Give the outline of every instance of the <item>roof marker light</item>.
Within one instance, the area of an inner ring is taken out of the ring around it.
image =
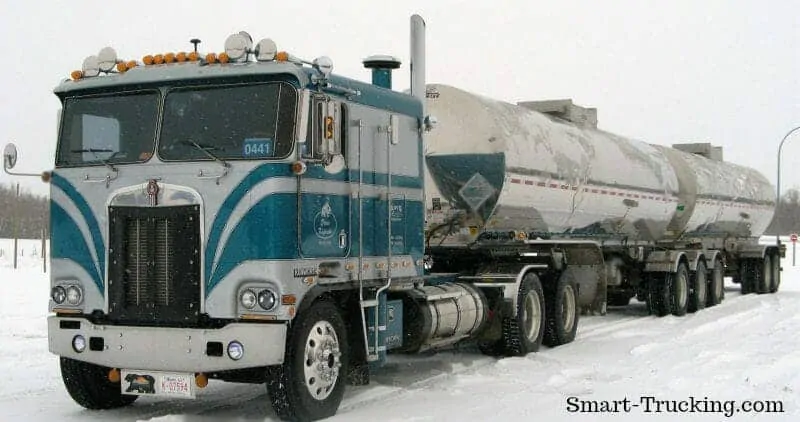
[[[185,52],[178,52],[175,57],[176,61],[180,63],[187,61],[187,53]]]
[[[228,54],[224,52],[223,52],[218,55],[218,61],[221,63],[228,63],[230,60],[230,58]]]
[[[255,48],[255,52],[254,52],[256,60],[261,61],[273,61],[276,57],[277,51],[277,47],[275,43],[272,39],[266,38],[258,42]]]
[[[159,65],[164,63],[164,55],[160,54],[156,54],[153,58],[153,60],[154,64]]]
[[[142,62],[147,66],[154,64],[154,57],[151,55],[147,55],[142,58]]]
[[[101,49],[97,56],[99,70],[103,72],[110,72],[114,68],[118,60],[116,51],[110,47],[106,47]]]
[[[216,54],[214,53],[208,53],[205,58],[205,61],[210,64],[212,63],[216,63],[217,59]]]
[[[164,59],[165,63],[172,63],[176,61],[176,58],[174,53],[169,52],[164,55]]]

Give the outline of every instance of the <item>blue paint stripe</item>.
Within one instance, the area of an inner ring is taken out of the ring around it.
[[[290,165],[286,163],[266,163],[252,170],[231,192],[220,207],[210,229],[206,246],[205,255],[204,271],[206,284],[210,287],[212,279],[219,279],[214,274],[216,270],[212,271],[213,264],[222,234],[230,219],[232,212],[251,189],[258,184],[271,177],[288,177],[292,176]],[[302,177],[322,180],[343,181],[359,181],[359,171],[350,169],[336,174],[327,173],[321,166],[312,165]],[[399,175],[392,175],[392,186],[403,188],[421,189],[423,184],[422,178],[418,177]],[[383,186],[387,186],[389,179],[388,174],[368,171],[363,171],[363,177],[364,183]]]
[[[51,258],[72,260],[89,274],[101,294],[103,294],[104,290],[103,280],[96,267],[84,237],[75,221],[64,209],[51,200],[50,205],[51,235]]]
[[[51,183],[63,191],[69,199],[73,202],[87,224],[90,233],[97,257],[99,265],[99,274],[102,280],[105,274],[105,247],[101,232],[95,215],[86,200],[71,183],[57,173],[53,173]]]

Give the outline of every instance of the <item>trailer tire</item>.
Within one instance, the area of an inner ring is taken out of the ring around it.
[[[543,339],[543,343],[549,347],[554,347],[572,342],[576,336],[579,319],[579,313],[577,303],[577,289],[576,284],[571,277],[561,276],[555,286],[547,289],[547,294],[545,298],[545,305],[546,325]]]
[[[717,305],[721,303],[724,297],[724,272],[721,260],[717,258],[714,263],[714,266],[711,272],[711,276],[708,281],[708,285],[707,306],[709,307]]]
[[[683,261],[678,265],[677,272],[667,274],[667,282],[665,286],[667,290],[667,301],[669,313],[676,316],[682,316],[686,314],[688,309],[689,295],[689,274],[687,266]]]
[[[705,308],[708,300],[708,293],[707,270],[705,262],[701,261],[698,262],[696,270],[690,281],[690,292],[689,297],[688,312],[693,313],[701,310]]]
[[[507,317],[503,319],[503,333],[504,355],[509,356],[523,356],[529,353],[537,352],[541,345],[545,328],[546,320],[545,315],[546,309],[543,292],[540,280],[536,274],[529,272],[523,277],[517,297],[517,317]]]
[[[759,276],[755,284],[757,294],[763,294],[770,293],[772,280],[772,258],[771,254],[766,254],[763,259],[757,261],[756,268],[758,272]]]
[[[646,300],[649,313],[660,317],[666,316],[669,312],[669,308],[667,307],[666,286],[667,275],[663,273],[652,273],[648,275],[647,286],[647,300]]]
[[[745,295],[756,292],[756,287],[758,284],[757,280],[759,271],[757,267],[755,259],[743,259],[740,264],[740,273],[739,277],[741,288],[741,294]]]
[[[778,292],[780,286],[781,280],[781,257],[777,252],[772,255],[772,277],[769,292],[774,293]]]
[[[68,358],[60,357],[60,366],[62,379],[67,391],[74,401],[85,408],[93,410],[113,409],[128,406],[138,399],[138,395],[126,395],[121,393],[121,387],[119,382],[113,384],[108,378],[110,368]]]
[[[349,350],[345,325],[340,310],[332,303],[325,299],[321,299],[312,304],[308,309],[299,313],[290,329],[287,341],[285,359],[282,365],[268,367],[266,385],[273,408],[280,419],[287,420],[312,421],[327,418],[335,415],[343,397],[348,372]]]

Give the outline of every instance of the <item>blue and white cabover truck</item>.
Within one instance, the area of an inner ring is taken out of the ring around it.
[[[757,241],[772,217],[775,198],[767,180],[755,171],[721,161],[705,143],[663,148],[597,130],[596,112],[562,100],[508,104],[473,95],[446,85],[425,85],[424,20],[411,16],[411,92],[392,91],[391,76],[400,63],[391,56],[370,56],[363,64],[372,70],[372,85],[335,75],[327,56],[308,62],[282,51],[268,38],[255,43],[246,32],[230,35],[221,54],[199,54],[197,39],[192,51],[145,56],[141,61],[121,61],[110,47],[91,57],[54,91],[62,103],[54,170],[42,175],[51,184],[51,292],[48,321],[49,351],[59,356],[64,385],[75,402],[89,409],[106,409],[129,405],[142,395],[191,398],[212,379],[265,385],[276,413],[284,419],[315,420],[334,415],[347,383],[364,384],[390,353],[413,353],[473,340],[486,355],[517,356],[573,341],[581,313],[606,313],[606,304],[625,305],[634,296],[647,303],[651,313],[682,315],[722,301],[722,276],[733,276],[746,292],[776,292],[780,281],[780,245],[759,245]],[[4,149],[4,170],[10,173],[18,159],[15,145]]]

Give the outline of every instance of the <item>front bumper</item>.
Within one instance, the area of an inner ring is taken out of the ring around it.
[[[286,324],[233,323],[218,329],[204,329],[95,325],[82,317],[64,317],[52,315],[48,317],[49,352],[57,355],[108,367],[129,369],[192,372],[209,372],[283,364],[287,331]],[[225,351],[229,342],[236,340],[244,346],[244,356],[238,361],[229,358]],[[72,339],[79,334],[85,337],[87,345],[85,352],[79,353],[72,348]],[[209,343],[222,343],[222,356],[209,356]],[[100,342],[97,338],[102,338],[102,350],[90,350],[91,338],[95,338],[94,343],[96,347]]]

